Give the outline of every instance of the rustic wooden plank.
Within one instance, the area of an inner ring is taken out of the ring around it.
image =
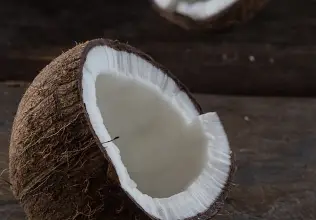
[[[223,94],[273,95],[314,96],[316,87],[314,79],[316,68],[316,47],[298,47],[284,48],[269,46],[264,47],[257,45],[212,45],[196,42],[191,42],[186,44],[185,49],[182,43],[173,43],[169,46],[165,48],[165,43],[145,43],[136,46],[147,52],[152,52],[151,55],[155,58],[162,58],[164,64],[188,86],[191,91],[197,91],[202,93]],[[8,58],[0,58],[0,65],[8,67],[13,74],[9,78],[28,80],[30,75],[35,76],[41,68],[48,64],[53,58],[62,52],[61,48],[52,47],[46,49],[52,53],[47,54],[40,50],[36,50],[12,53],[12,57]],[[7,77],[5,74],[0,76],[3,80]],[[28,55],[29,51],[34,55]],[[182,49],[181,56],[178,55]],[[196,56],[198,59],[191,59]]]
[[[116,0],[93,0],[87,4],[84,0],[72,1],[65,1],[59,0],[48,3],[41,1],[14,0],[14,1],[0,1],[0,65],[4,68],[0,80],[30,80],[52,59],[78,42],[98,37],[103,37],[115,39],[132,44],[148,53],[161,63],[166,66],[188,86],[193,92],[202,93],[225,94],[258,95],[316,96],[316,72],[316,37],[316,2],[312,0],[299,1],[295,0],[283,0],[271,1],[265,10],[249,23],[220,33],[206,33],[188,32],[168,22],[152,10],[149,4],[149,0],[140,0],[136,3],[132,0],[123,0],[118,5]]]
[[[234,181],[235,185],[229,197],[225,208],[215,219],[222,220],[314,220],[316,216],[315,204],[316,200],[316,191],[314,186],[316,179],[316,162],[314,158],[316,151],[315,145],[316,139],[316,126],[315,121],[316,99],[306,98],[302,99],[294,98],[272,98],[219,96],[196,94],[195,95],[205,111],[216,111],[221,118],[236,156],[238,168]],[[8,142],[12,120],[22,93],[25,89],[25,84],[12,84],[8,85],[0,84],[0,102],[2,106],[0,110],[0,152],[1,157],[0,170],[6,169],[7,165]],[[13,217],[7,220],[22,220],[23,212],[18,206],[13,198],[7,185],[1,183],[0,192],[0,220],[10,211]]]

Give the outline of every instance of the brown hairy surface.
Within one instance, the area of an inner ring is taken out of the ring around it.
[[[209,17],[208,19],[201,21],[196,21],[186,16],[184,16],[178,13],[172,13],[159,9],[156,5],[154,8],[161,16],[178,25],[183,28],[188,30],[193,29],[210,29],[217,30],[221,29],[228,28],[235,25],[246,22],[253,18],[270,0],[239,0],[233,5],[224,11],[217,15]]]
[[[120,187],[116,173],[92,128],[81,95],[82,91],[81,84],[83,64],[88,51],[93,47],[99,45],[107,45],[115,49],[128,51],[143,57],[158,67],[162,68],[147,56],[134,48],[115,41],[99,39],[80,44],[58,57],[42,70],[26,91],[21,101],[13,124],[11,138],[9,154],[9,174],[13,193],[20,202],[30,220],[78,220],[115,219],[119,220],[134,219],[151,219],[127,195]],[[216,214],[222,206],[227,195],[228,187],[209,210],[198,219],[206,219]],[[186,89],[180,82],[176,81],[180,89],[186,91],[190,96],[200,113],[200,108]]]

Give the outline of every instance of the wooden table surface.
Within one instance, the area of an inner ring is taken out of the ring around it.
[[[228,135],[232,148],[236,154],[238,169],[234,181],[235,185],[227,201],[225,208],[215,219],[221,220],[316,220],[316,191],[315,187],[316,177],[316,145],[316,99],[304,98],[274,98],[219,96],[200,94],[194,94],[205,111],[216,111],[221,118]],[[19,84],[15,83],[7,84],[1,83],[0,88],[0,170],[7,168],[8,155],[8,143],[11,124],[19,101],[26,87],[23,83]],[[11,194],[8,185],[3,182],[0,185],[0,220],[24,220],[23,212]],[[4,172],[3,178],[7,178],[8,173]]]
[[[2,0],[0,4],[0,64],[2,68],[0,80],[28,80],[33,79],[37,72],[63,51],[73,47],[75,43],[101,37],[115,39],[129,43],[144,51],[171,70],[176,75],[195,93],[258,95],[316,96],[316,0],[272,0],[262,12],[252,21],[244,25],[218,33],[205,32],[201,33],[188,32],[170,23],[158,15],[151,7],[148,0],[89,0],[60,0],[51,1],[35,0],[12,0],[8,1]]]

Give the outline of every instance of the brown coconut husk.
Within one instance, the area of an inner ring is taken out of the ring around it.
[[[194,20],[188,17],[175,12],[171,12],[163,10],[157,6],[158,5],[153,4],[153,8],[163,17],[173,23],[187,30],[201,30],[205,29],[212,30],[219,30],[229,28],[236,25],[247,22],[253,18],[259,11],[263,9],[270,0],[239,0],[234,4],[230,7],[218,14],[210,17],[204,20]]]
[[[12,185],[12,191],[23,207],[29,220],[76,220],[83,219],[87,220],[106,219],[126,220],[131,219],[154,219],[147,214],[122,190],[115,170],[111,162],[94,131],[88,117],[82,97],[82,69],[88,51],[96,45],[106,45],[114,49],[133,53],[147,60],[173,78],[181,89],[189,94],[198,111],[202,113],[200,106],[185,87],[168,71],[145,54],[133,47],[112,40],[96,39],[76,46],[55,59],[41,71],[31,84],[22,98],[13,124],[9,154],[9,167],[10,181]],[[229,189],[235,166],[232,165],[228,182],[223,192],[209,210],[199,216],[189,219],[208,219],[216,214],[223,205]]]

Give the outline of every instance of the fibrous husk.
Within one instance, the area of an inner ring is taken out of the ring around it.
[[[187,30],[201,30],[205,29],[212,30],[219,30],[227,28],[243,23],[247,22],[253,18],[257,13],[263,9],[270,0],[239,0],[230,7],[223,11],[219,13],[204,20],[195,20],[189,17],[183,15],[176,12],[164,10],[160,8],[154,4],[153,7],[161,16],[173,23]]]
[[[26,91],[21,101],[13,124],[9,154],[10,181],[12,185],[12,191],[23,207],[29,220],[47,220],[112,219],[122,220],[135,219],[153,219],[146,213],[121,189],[117,174],[110,160],[91,126],[82,97],[82,69],[87,54],[92,47],[99,45],[106,45],[116,50],[129,52],[141,57],[162,70],[177,83],[180,89],[188,93],[198,112],[202,113],[201,108],[188,91],[172,74],[145,54],[130,46],[111,40],[98,39],[79,44],[55,59],[40,72]],[[207,219],[215,215],[223,205],[228,191],[235,166],[231,164],[231,172],[225,189],[209,210],[201,214],[198,219]]]

